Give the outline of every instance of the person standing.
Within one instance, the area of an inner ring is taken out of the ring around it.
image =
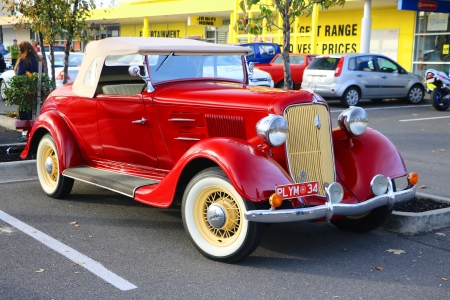
[[[34,47],[28,41],[23,41],[18,45],[19,53],[17,61],[15,65],[14,70],[16,75],[24,75],[28,72],[33,73],[38,73],[38,62],[41,61],[43,65],[43,69],[45,67],[43,59],[38,55]]]
[[[9,52],[10,50],[11,56],[11,62],[13,66],[15,66],[19,55],[19,48],[17,44],[17,39],[13,39],[13,44],[8,47]]]
[[[38,52],[39,54],[40,50],[40,49],[35,40],[32,39],[30,42],[32,46],[33,46],[37,53]]]

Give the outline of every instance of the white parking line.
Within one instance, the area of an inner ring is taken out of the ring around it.
[[[378,107],[368,108],[364,108],[364,110],[381,110],[394,109],[411,108],[428,107],[432,105],[430,104],[426,104],[428,105],[417,105],[405,106],[401,106],[383,107]],[[343,110],[332,110],[329,112],[341,112],[345,110],[346,109],[341,109]]]
[[[123,291],[125,291],[137,288],[138,287],[108,270],[99,263],[86,256],[72,248],[62,243],[38,230],[30,226],[15,218],[0,210],[0,219],[23,232],[33,238],[78,264],[112,285]]]
[[[437,117],[423,118],[411,119],[399,120],[399,122],[404,122],[417,121],[428,120],[439,119],[450,118],[450,116],[446,116],[442,117]]]

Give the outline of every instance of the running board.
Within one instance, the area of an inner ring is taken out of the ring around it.
[[[78,167],[70,168],[63,171],[63,175],[70,178],[98,186],[124,195],[129,197],[134,198],[134,191],[141,186],[152,185],[159,183],[160,181],[151,179],[128,175],[98,169],[85,166],[80,166]]]

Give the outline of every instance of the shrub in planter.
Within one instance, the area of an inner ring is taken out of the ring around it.
[[[5,105],[17,105],[19,112],[20,119],[27,118],[31,119],[31,113],[36,107],[36,103],[38,87],[38,74],[27,72],[27,74],[12,77],[8,83],[8,87],[6,87],[4,91],[6,98]],[[47,75],[42,74],[41,79],[41,99],[45,99],[55,87],[55,85]]]

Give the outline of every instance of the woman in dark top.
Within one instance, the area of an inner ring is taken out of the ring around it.
[[[41,61],[44,67],[43,59],[39,56],[33,46],[28,41],[24,41],[18,44],[19,50],[19,56],[16,64],[14,68],[16,75],[24,75],[28,72],[33,73],[38,72],[38,62]]]

